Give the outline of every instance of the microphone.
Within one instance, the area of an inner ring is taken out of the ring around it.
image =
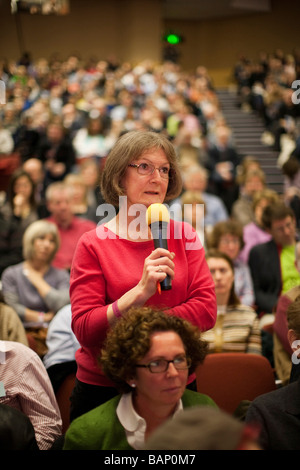
[[[158,203],[156,203],[149,206],[146,212],[146,221],[151,230],[153,238],[155,248],[161,248],[168,249],[167,236],[167,230],[170,218],[169,213],[165,205]],[[171,279],[168,274],[165,279],[161,283],[160,281],[161,290],[170,290],[172,287],[172,283]]]

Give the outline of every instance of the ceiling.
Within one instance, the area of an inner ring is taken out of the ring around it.
[[[260,12],[267,12],[271,11],[271,0],[162,0],[163,8],[163,15],[164,19],[184,19],[189,20],[193,19],[197,20],[218,18],[223,17],[230,17],[240,15],[245,15]]]

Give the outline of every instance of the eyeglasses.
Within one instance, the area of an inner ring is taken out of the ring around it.
[[[287,230],[289,231],[295,228],[295,223],[293,220],[282,224],[274,227],[274,226],[270,229],[272,230],[276,233],[283,233]]]
[[[220,244],[226,245],[230,245],[230,244],[234,245],[238,245],[240,244],[240,240],[237,238],[221,238],[220,240]]]
[[[174,170],[173,170],[167,166],[164,166],[157,168],[153,165],[148,163],[142,163],[138,164],[130,164],[127,166],[131,167],[136,168],[138,173],[145,176],[148,175],[152,175],[156,168],[159,172],[160,176],[164,179],[169,179],[169,178],[173,173],[174,175]]]
[[[166,372],[168,369],[170,363],[174,363],[173,364],[177,371],[178,370],[183,370],[188,369],[191,365],[191,360],[185,356],[179,356],[172,360],[160,359],[159,359],[152,361],[148,364],[137,364],[136,367],[144,368],[148,368],[151,373],[159,373]]]

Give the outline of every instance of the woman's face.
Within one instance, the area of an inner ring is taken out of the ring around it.
[[[17,196],[17,194],[21,194],[28,201],[30,197],[32,192],[32,185],[30,181],[27,176],[23,175],[16,179],[15,183],[14,184],[14,192]]]
[[[256,205],[254,213],[256,221],[260,224],[262,223],[262,215],[265,208],[269,203],[270,202],[266,199],[261,199],[259,203]]]
[[[173,363],[169,363],[168,369],[165,372],[153,373],[147,368],[136,368],[136,375],[133,381],[136,384],[134,402],[138,409],[145,403],[147,408],[153,406],[156,410],[158,406],[174,406],[175,407],[185,390],[188,376],[188,369],[178,370],[175,368]],[[179,335],[173,331],[167,331],[163,332],[156,332],[151,335],[151,346],[148,352],[143,359],[139,360],[137,364],[148,364],[152,361],[159,359],[165,359],[169,361],[173,360],[179,356],[185,356],[186,354],[184,345]]]
[[[240,250],[240,241],[238,236],[231,234],[226,234],[222,235],[219,241],[218,250],[230,257],[230,259],[234,260],[238,255]]]
[[[221,258],[208,258],[207,263],[213,278],[215,286],[215,291],[217,296],[230,293],[234,280],[234,273],[231,268],[231,267],[225,259]]]
[[[34,239],[33,246],[33,250],[34,256],[33,256],[35,260],[44,261],[45,263],[49,263],[48,262],[56,248],[55,237],[51,234],[47,234],[38,237]]]
[[[139,174],[137,168],[129,167],[126,170],[125,175],[122,181],[122,185],[125,191],[127,198],[127,204],[128,208],[134,204],[142,204],[148,207],[154,203],[163,203],[168,187],[169,180],[167,178],[163,178],[157,168],[165,167],[170,168],[170,164],[163,150],[159,149],[154,149],[145,152],[138,160],[131,162],[133,164],[138,164],[146,163],[152,165],[156,168],[153,173],[149,175],[143,175]]]

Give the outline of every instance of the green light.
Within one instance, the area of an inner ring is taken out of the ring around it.
[[[174,34],[170,34],[166,36],[168,37],[166,38],[168,43],[173,44],[178,44],[180,41],[180,39],[178,35]]]

